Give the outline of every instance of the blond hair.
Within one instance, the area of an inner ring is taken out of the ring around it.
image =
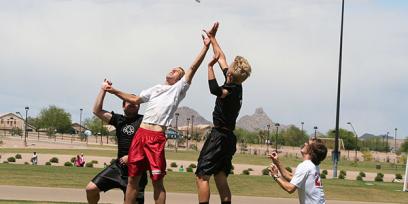
[[[240,56],[236,56],[233,63],[231,64],[233,80],[234,83],[243,83],[251,74],[251,67],[249,63],[245,58]]]

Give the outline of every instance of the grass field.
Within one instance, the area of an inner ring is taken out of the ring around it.
[[[96,150],[98,149],[34,149],[26,148],[28,149],[10,148],[0,148],[0,153],[31,153],[35,151],[40,154],[72,155],[73,156],[77,155],[79,152],[83,152],[87,156],[95,156],[112,157],[112,158],[116,156],[116,150],[109,149],[103,150],[105,149]],[[339,170],[354,171],[372,172],[377,173],[379,172],[384,173],[393,174],[397,173],[404,174],[405,170],[403,166],[401,165],[396,166],[390,163],[362,162],[356,162],[345,160],[340,160],[338,168]],[[265,156],[260,156],[245,154],[235,154],[233,161],[234,164],[242,164],[259,165],[268,166],[270,162]],[[172,150],[166,152],[166,158],[173,160],[179,160],[196,161],[198,157],[199,152],[193,151],[180,151],[176,152]],[[301,160],[292,156],[282,156],[281,161],[287,166],[295,167]],[[327,158],[321,165],[321,169],[325,169],[329,170],[332,169],[332,163],[330,158]],[[376,169],[376,164],[381,164],[381,169]]]
[[[102,169],[86,168],[58,167],[54,166],[39,166],[8,164],[0,164],[0,185],[16,185],[27,186],[50,187],[82,188]],[[333,180],[323,180],[326,195],[326,199],[333,200],[373,201],[380,202],[397,202],[401,203],[407,201],[407,193],[397,191],[402,189],[402,184],[375,182],[369,182],[373,185],[368,185],[364,182],[343,180]],[[255,196],[286,197],[295,198],[297,194],[290,195],[280,189],[278,185],[269,176],[257,176],[231,175],[229,178],[231,189],[234,195]],[[195,180],[195,175],[191,173],[168,172],[168,174],[165,178],[165,184],[167,192],[196,193]],[[213,192],[216,192],[214,182],[211,181]],[[151,191],[151,185],[149,184],[146,190]]]

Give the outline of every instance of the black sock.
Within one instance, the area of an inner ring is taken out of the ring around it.
[[[224,201],[222,202],[220,203],[222,204],[231,204],[231,201]]]

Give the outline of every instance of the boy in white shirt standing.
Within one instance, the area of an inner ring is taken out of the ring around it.
[[[280,162],[278,158],[278,154],[275,152],[269,155],[273,162],[269,168],[271,175],[274,179],[280,186],[283,189],[289,193],[292,193],[298,189],[298,193],[299,199],[300,204],[325,204],[325,201],[323,187],[320,177],[320,169],[319,165],[326,157],[327,153],[327,149],[320,139],[314,138],[305,143],[301,150],[301,153],[303,157],[303,162],[296,167],[294,175],[290,172],[285,169],[285,168]]]

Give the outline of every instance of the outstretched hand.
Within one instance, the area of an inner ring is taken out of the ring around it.
[[[102,84],[102,89],[107,92],[112,93],[114,89],[113,90],[112,83],[112,82],[106,79],[104,79],[104,82]]]
[[[219,23],[217,22],[215,22],[210,30],[203,30],[206,34],[208,37],[209,38],[214,38],[216,35],[219,25]]]
[[[271,163],[268,169],[271,175],[272,176],[280,174],[279,173],[278,167],[276,165],[272,164]]]
[[[205,35],[202,35],[202,39],[203,39],[204,46],[208,47],[209,46],[211,41],[210,40],[209,38],[204,36]]]

